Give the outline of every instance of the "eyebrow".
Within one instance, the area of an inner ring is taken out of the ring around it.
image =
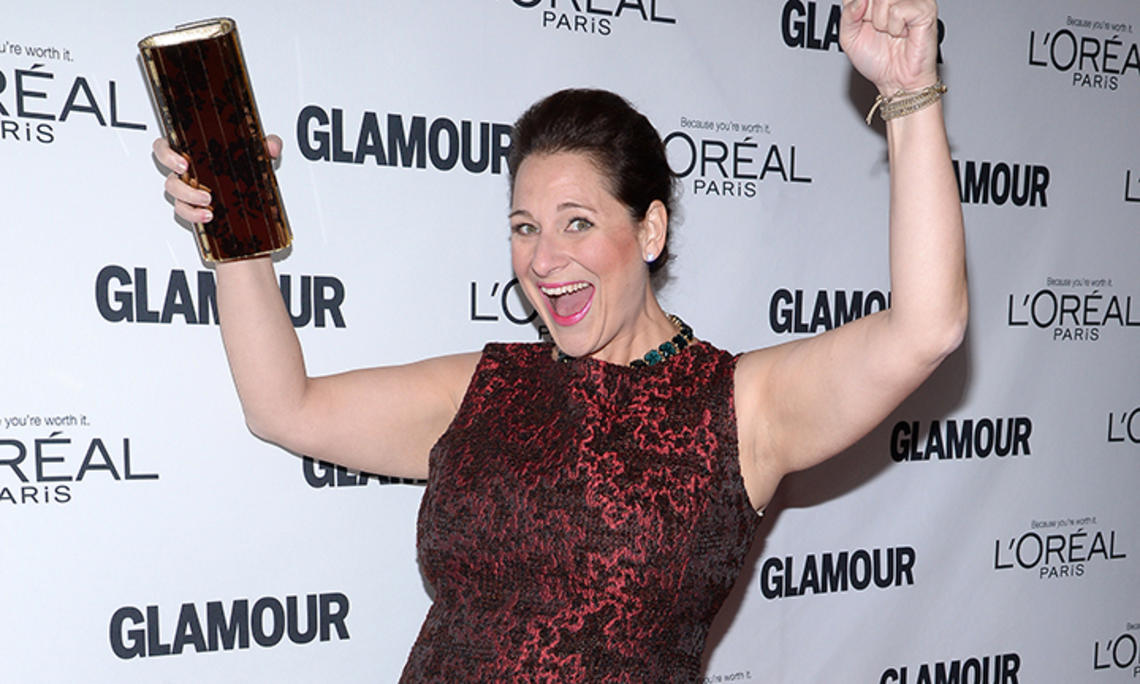
[[[595,212],[596,210],[592,207],[571,201],[561,203],[556,207],[559,212],[569,209],[583,209],[588,211]],[[517,209],[509,213],[508,218],[513,218],[516,216],[522,215],[531,216],[530,212],[524,209]]]

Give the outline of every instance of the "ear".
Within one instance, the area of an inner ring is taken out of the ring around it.
[[[668,213],[663,203],[659,200],[654,200],[647,209],[645,217],[640,222],[639,240],[641,247],[643,259],[647,262],[652,262],[661,254],[665,246],[668,232]]]

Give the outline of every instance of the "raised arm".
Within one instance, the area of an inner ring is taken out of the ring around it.
[[[398,477],[426,478],[428,450],[452,419],[479,357],[478,353],[435,358],[408,365],[360,370],[317,378],[308,377],[298,339],[284,304],[270,257],[217,264],[218,314],[227,355],[247,423],[255,434],[291,450],[356,469]],[[184,160],[161,139],[154,144],[155,159],[172,170],[165,187],[174,200],[176,214],[191,222],[209,222],[209,194],[183,183],[176,173],[185,170]],[[272,138],[267,143],[274,158],[280,154],[280,139]]]
[[[962,217],[942,114],[940,101],[886,123],[890,173],[890,245],[891,307],[817,336],[745,354],[738,362],[736,381],[742,468],[754,504],[765,505],[783,474],[812,466],[847,448],[881,422],[905,397],[918,387],[963,338],[968,310]],[[854,67],[874,84],[884,96],[920,91],[936,82],[937,18],[934,0],[855,0],[844,5],[840,40]]]

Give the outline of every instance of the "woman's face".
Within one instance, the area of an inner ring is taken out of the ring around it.
[[[589,157],[580,153],[532,154],[522,162],[516,175],[510,219],[512,265],[523,290],[549,329],[559,349],[572,356],[592,356],[615,363],[629,362],[627,347],[632,347],[652,296],[645,259],[647,253],[659,253],[654,227],[646,227],[651,221],[634,222],[627,207],[609,192],[606,182]]]

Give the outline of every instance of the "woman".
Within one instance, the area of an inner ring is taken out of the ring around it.
[[[553,337],[554,345],[488,345],[482,352],[430,359],[414,364],[309,379],[268,258],[217,265],[218,301],[223,337],[248,424],[255,433],[290,449],[358,469],[400,477],[428,478],[419,525],[419,557],[437,595],[404,672],[404,680],[694,681],[709,624],[738,573],[762,510],[784,474],[812,466],[848,447],[877,424],[960,343],[967,312],[962,221],[936,84],[936,10],[933,0],[851,0],[842,9],[841,44],[855,67],[883,93],[891,174],[890,206],[892,307],[823,334],[734,357],[692,337],[686,325],[662,312],[650,283],[650,273],[666,260],[673,184],[660,139],[647,120],[614,95],[597,91],[562,91],[533,106],[516,124],[511,156],[511,254],[516,277]],[[207,222],[209,196],[170,175],[166,186],[180,217]],[[177,173],[187,168],[162,140],[155,143],[156,158]]]

